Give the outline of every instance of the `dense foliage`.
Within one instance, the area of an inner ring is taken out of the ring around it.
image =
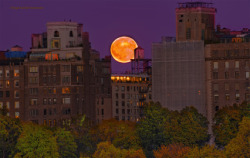
[[[249,105],[244,103],[239,106],[226,107],[218,111],[214,118],[215,122],[214,128],[216,143],[225,148],[217,148],[213,146],[206,145],[209,138],[207,131],[208,120],[193,107],[187,107],[180,111],[172,111],[164,108],[158,103],[151,102],[143,108],[144,116],[138,123],[128,121],[106,120],[95,126],[83,116],[72,118],[72,121],[65,124],[61,127],[49,127],[36,125],[28,122],[22,122],[18,119],[13,119],[9,117],[5,116],[6,110],[0,110],[0,156],[5,158],[10,157],[42,157],[66,157],[82,157],[107,158],[105,157],[136,158],[154,157],[158,158],[207,157],[216,157],[220,158],[231,157],[250,157],[249,152],[250,128]]]

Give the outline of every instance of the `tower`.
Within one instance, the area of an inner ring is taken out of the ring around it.
[[[213,40],[213,35],[215,28],[215,18],[216,8],[212,8],[212,3],[202,2],[197,2],[192,2],[178,3],[178,8],[176,8],[176,35],[177,41],[200,40],[209,41]]]

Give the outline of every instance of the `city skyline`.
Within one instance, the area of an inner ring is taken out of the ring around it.
[[[28,51],[31,46],[31,34],[33,33],[46,32],[46,22],[70,20],[79,23],[83,23],[83,30],[89,32],[92,48],[100,52],[102,57],[106,55],[110,55],[109,49],[112,42],[117,37],[125,35],[129,36],[135,39],[139,46],[143,47],[145,50],[145,58],[151,58],[151,46],[152,42],[159,42],[162,35],[169,36],[175,36],[175,8],[177,8],[177,1],[173,0],[163,1],[159,0],[155,1],[149,0],[143,1],[139,0],[133,1],[126,1],[122,0],[117,2],[112,0],[98,1],[99,0],[91,1],[87,0],[81,1],[76,0],[72,2],[66,0],[60,1],[60,5],[57,1],[38,1],[34,2],[29,0],[25,1],[7,1],[3,0],[0,5],[2,9],[0,16],[1,22],[9,25],[0,25],[0,50],[6,50],[17,44],[23,47],[25,51]],[[215,8],[217,8],[215,23],[233,30],[240,30],[243,28],[249,28],[250,22],[244,19],[250,19],[250,14],[247,14],[250,5],[250,1],[244,0],[237,1],[235,0],[224,0],[210,1],[208,2],[213,2]],[[130,70],[130,63],[126,64],[118,63],[112,59],[112,68],[113,72],[117,72],[121,69],[124,70]],[[180,2],[188,2],[185,0],[181,0]],[[17,7],[28,7],[22,9]]]

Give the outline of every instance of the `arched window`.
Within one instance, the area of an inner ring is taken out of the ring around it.
[[[73,31],[70,31],[70,32],[69,36],[72,37],[73,37]]]
[[[54,37],[59,37],[59,32],[58,31],[54,31]]]

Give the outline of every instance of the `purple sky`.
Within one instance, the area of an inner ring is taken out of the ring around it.
[[[51,21],[61,21],[70,19],[73,21],[84,24],[84,31],[90,32],[90,40],[94,49],[100,51],[102,57],[110,54],[109,48],[113,40],[118,37],[124,35],[128,35],[135,39],[138,44],[145,49],[145,57],[151,57],[151,43],[160,41],[162,36],[175,36],[175,9],[177,6],[177,2],[182,2],[188,0],[0,0],[0,50],[5,50],[17,44],[23,47],[27,51],[31,45],[31,33],[40,33],[46,31],[46,22]],[[221,24],[222,27],[227,27],[235,30],[239,30],[245,27],[250,29],[250,0],[206,0],[209,2],[213,2],[218,11],[216,15],[216,24]],[[122,70],[130,68],[130,64],[120,64],[113,60],[112,62],[113,68],[113,72],[119,72],[122,68]],[[13,9],[10,7],[43,7],[43,9]]]

